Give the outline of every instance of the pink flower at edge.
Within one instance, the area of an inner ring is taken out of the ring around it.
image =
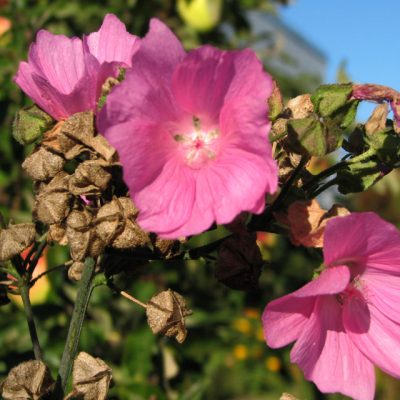
[[[322,392],[340,392],[357,400],[370,400],[374,399],[375,383],[374,364],[392,376],[400,378],[400,232],[391,224],[383,220],[374,213],[354,213],[347,216],[334,218],[328,222],[324,239],[324,260],[326,268],[318,277],[295,292],[273,301],[267,305],[262,317],[265,338],[268,345],[274,349],[296,341],[291,353],[291,361],[299,365],[307,379],[313,381]]]
[[[114,14],[107,14],[99,31],[90,34],[82,40],[76,37],[70,38],[63,35],[55,35],[45,30],[40,30],[37,35],[36,42],[31,45],[28,56],[28,62],[21,62],[14,80],[26,94],[44,110],[57,120],[64,119],[75,113],[90,110],[96,111],[97,102],[101,94],[101,87],[108,77],[116,77],[119,72],[119,67],[130,67],[132,55],[137,51],[140,41],[137,37],[128,33],[123,23]]]
[[[242,210],[261,214],[265,205],[265,194],[274,192],[277,187],[277,166],[272,157],[268,136],[271,125],[267,118],[267,99],[271,94],[273,86],[271,77],[263,71],[262,65],[252,50],[232,51],[222,51],[210,46],[203,46],[186,54],[180,42],[162,22],[152,19],[148,33],[132,60],[135,67],[126,72],[124,81],[109,95],[97,121],[99,130],[118,151],[131,197],[139,210],[138,222],[143,229],[154,232],[165,238],[174,238],[196,234],[207,230],[215,221],[219,224],[230,223]]]

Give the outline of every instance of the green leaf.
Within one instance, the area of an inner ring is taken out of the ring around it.
[[[321,85],[311,97],[311,101],[313,102],[315,111],[322,117],[326,117],[330,116],[335,112],[345,105],[349,98],[352,92],[352,84],[350,83],[348,84],[341,84]]]

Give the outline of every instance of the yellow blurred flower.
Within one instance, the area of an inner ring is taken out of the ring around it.
[[[222,0],[177,0],[177,12],[187,25],[200,32],[205,32],[211,30],[218,24],[220,17],[222,5]]]
[[[247,318],[256,319],[260,319],[260,311],[258,309],[252,308],[245,308],[244,313],[244,314]]]
[[[277,372],[280,370],[281,366],[281,362],[279,358],[275,356],[271,356],[266,359],[265,364],[266,368],[272,372]]]
[[[237,318],[239,319],[235,319],[233,323],[233,327],[235,330],[240,332],[244,334],[249,334],[251,331],[251,324],[249,320],[245,318]]]
[[[259,327],[256,332],[256,337],[259,341],[264,342],[265,340],[263,329],[262,327]]]
[[[244,360],[248,358],[249,352],[247,347],[243,345],[239,344],[234,347],[233,352],[234,357],[239,360]]]

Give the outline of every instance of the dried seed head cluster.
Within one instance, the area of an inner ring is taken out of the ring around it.
[[[152,238],[135,223],[138,211],[128,196],[127,188],[122,180],[122,172],[117,153],[102,136],[95,131],[93,111],[76,113],[66,120],[59,122],[43,134],[43,139],[23,163],[24,170],[35,182],[35,197],[34,218],[49,226],[48,240],[64,245],[69,245],[73,262],[69,274],[71,279],[80,279],[83,262],[86,256],[96,257],[103,253],[106,247],[123,250],[145,247],[151,244],[160,256],[167,258],[174,254],[177,241],[164,241],[158,238]]]

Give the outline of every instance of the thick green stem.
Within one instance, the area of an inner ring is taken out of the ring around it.
[[[33,346],[34,355],[36,360],[42,360],[42,353],[38,337],[34,320],[33,315],[32,309],[29,296],[29,287],[27,283],[22,279],[19,285],[19,288],[23,303],[28,325],[30,335]]]
[[[70,324],[66,342],[63,353],[57,379],[56,387],[54,392],[53,399],[62,399],[67,385],[69,376],[71,372],[74,359],[76,355],[77,349],[84,320],[91,293],[94,287],[93,282],[95,266],[95,261],[91,258],[87,258],[85,261],[85,266],[80,283],[74,308]]]

